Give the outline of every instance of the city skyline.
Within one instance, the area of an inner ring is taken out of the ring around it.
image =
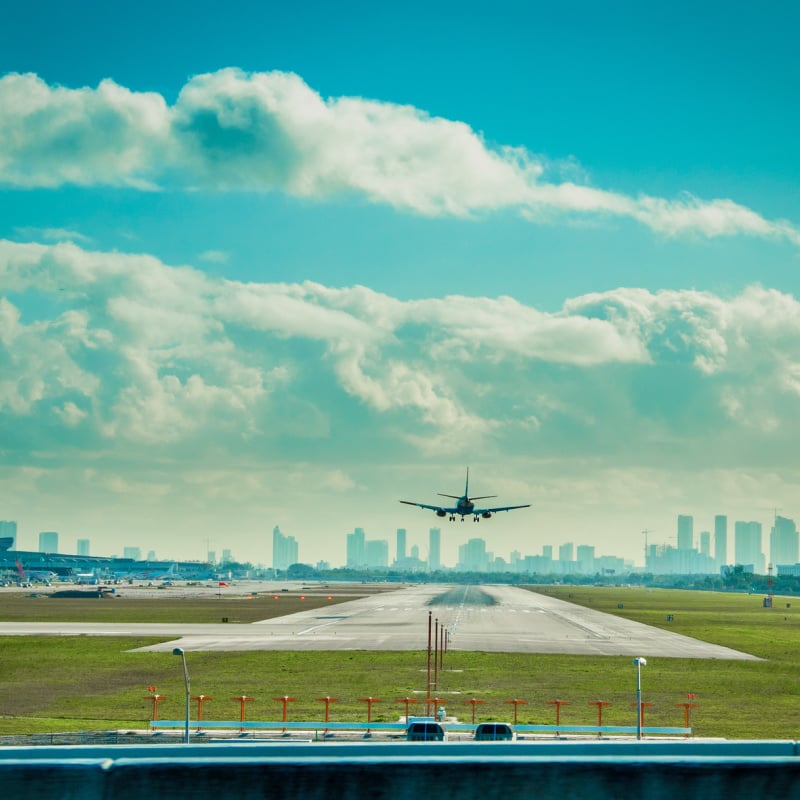
[[[666,541],[682,508],[706,531],[721,508],[730,520],[763,521],[773,507],[792,517],[800,476],[795,444],[800,438],[800,153],[797,149],[800,5],[737,7],[711,0],[700,4],[499,3],[468,13],[454,3],[309,4],[306,11],[241,0],[199,13],[197,3],[114,5],[44,2],[16,7],[0,27],[0,495],[23,540],[57,527],[64,540],[90,539],[93,550],[119,551],[136,539],[168,556],[225,547],[246,560],[269,561],[269,530],[276,524],[333,562],[341,535],[358,523],[373,539],[404,526],[413,542],[435,519],[396,501],[458,492],[468,466],[472,491],[530,507],[474,526],[495,550],[524,552],[579,539],[638,562],[645,528]],[[459,531],[442,524],[442,559],[452,562]]]
[[[271,559],[252,561],[257,566],[285,570],[293,563],[324,564],[355,569],[394,569],[431,572],[440,569],[454,570],[499,571],[506,565],[517,572],[522,564],[526,572],[543,574],[552,571],[564,573],[593,571],[595,563],[599,572],[650,571],[659,574],[714,574],[725,566],[746,566],[759,575],[781,566],[800,566],[800,534],[793,519],[778,515],[775,509],[773,523],[768,532],[760,522],[735,520],[730,530],[727,515],[715,515],[713,537],[710,529],[693,533],[694,519],[692,515],[680,514],[676,516],[676,534],[661,543],[647,540],[654,531],[644,530],[644,551],[641,561],[598,550],[596,545],[573,540],[556,544],[543,544],[539,553],[510,550],[507,558],[502,552],[486,551],[486,540],[475,536],[452,545],[457,557],[450,563],[441,557],[441,528],[433,527],[428,530],[427,551],[417,542],[409,543],[407,528],[396,528],[393,558],[391,539],[368,539],[364,528],[356,527],[344,537],[344,559],[322,558],[318,552],[305,559],[299,557],[299,543],[295,536],[283,533],[277,524],[272,530]],[[67,554],[67,548],[59,546],[59,533],[55,531],[39,532],[39,552]],[[141,561],[141,545],[126,545],[122,557]],[[15,521],[0,521],[0,533],[15,534],[17,527]],[[89,555],[90,539],[77,539],[77,555]],[[234,559],[229,548],[223,548],[220,564],[249,559]],[[217,563],[215,550],[206,553],[209,563]],[[148,550],[147,561],[156,560],[155,550]],[[557,545],[558,559],[552,556]]]

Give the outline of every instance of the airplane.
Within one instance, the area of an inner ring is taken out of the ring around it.
[[[433,510],[439,517],[449,516],[449,521],[454,521],[458,514],[463,522],[465,516],[472,515],[474,522],[479,522],[481,518],[488,519],[496,512],[513,510],[523,508],[530,507],[530,504],[483,508],[476,508],[474,501],[496,497],[490,496],[469,497],[469,468],[467,468],[465,489],[464,494],[460,496],[438,493],[441,496],[457,500],[455,506],[451,507],[432,505],[410,501],[400,500],[401,503],[415,506],[425,509]]]

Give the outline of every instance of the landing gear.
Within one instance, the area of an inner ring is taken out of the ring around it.
[[[480,517],[477,515],[476,514],[473,518],[473,522],[477,522],[476,523],[480,521]]]

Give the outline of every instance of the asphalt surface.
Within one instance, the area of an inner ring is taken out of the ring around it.
[[[740,660],[759,660],[754,656],[590,609],[516,587],[420,585],[353,600],[324,609],[316,609],[252,624],[74,623],[0,623],[0,635],[86,635],[163,637],[169,641],[142,649],[152,651],[169,651],[178,646],[187,651],[284,650],[425,650],[428,645],[428,616],[435,636],[437,625],[447,628],[450,649],[472,651],[596,655],[618,655]]]

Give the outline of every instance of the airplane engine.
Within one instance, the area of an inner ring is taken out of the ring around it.
[[[487,519],[491,518],[492,514],[489,512],[485,512],[481,514],[482,518]]]
[[[443,509],[439,509],[437,510],[436,511],[436,515],[439,517],[445,517],[447,512]]]

